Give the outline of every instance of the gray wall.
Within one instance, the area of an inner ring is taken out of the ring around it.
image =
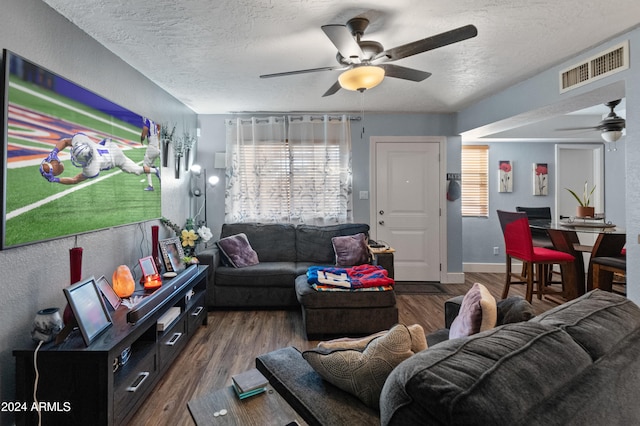
[[[131,110],[161,122],[170,120],[195,131],[197,117],[193,112],[122,61],[39,0],[2,0],[2,24],[0,28],[0,47],[6,48],[103,96]],[[49,307],[65,308],[66,302],[61,289],[69,284],[69,250],[76,242],[76,238],[64,238],[58,240],[0,251],[0,396],[2,401],[14,401],[15,393],[13,349],[33,347],[30,335],[31,325],[37,311]],[[82,275],[111,275],[118,264],[126,264],[133,268],[139,258],[150,253],[150,227],[155,222],[120,227],[77,236],[77,244],[84,248]],[[183,201],[186,180],[174,180],[169,168],[163,170],[162,193],[162,212],[178,222],[187,217],[188,208]],[[0,418],[0,424],[11,424],[11,415],[3,412]],[[68,219],[62,217],[51,217],[51,226]]]

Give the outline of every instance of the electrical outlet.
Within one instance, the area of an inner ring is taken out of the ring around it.
[[[493,249],[493,253],[494,255],[498,255],[499,253],[499,247],[494,247]]]

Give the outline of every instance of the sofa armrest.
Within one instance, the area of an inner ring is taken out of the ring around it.
[[[457,296],[450,299],[445,302],[444,309],[445,319],[444,317],[445,323],[445,328],[449,329],[454,320],[458,315],[460,310],[461,304],[464,297],[462,294],[461,296]]]

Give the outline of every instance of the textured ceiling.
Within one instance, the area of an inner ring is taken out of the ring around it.
[[[437,113],[456,112],[489,95],[536,74],[637,25],[638,0],[617,0],[613,8],[611,2],[599,0],[453,0],[376,0],[362,1],[320,0],[43,0],[114,53],[199,114],[212,114],[249,111],[355,111]],[[258,78],[262,74],[336,65],[336,49],[320,28],[323,24],[344,24],[354,16],[366,16],[371,22],[363,38],[375,40],[390,48],[469,24],[477,26],[478,37],[400,60],[396,64],[431,72],[431,77],[419,83],[391,78],[363,94],[341,90],[335,95],[323,98],[322,94],[337,80],[339,70],[268,79]]]

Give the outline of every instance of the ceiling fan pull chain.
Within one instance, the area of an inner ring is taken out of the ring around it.
[[[360,93],[361,113],[362,119],[362,123],[361,138],[362,140],[365,132],[365,127],[364,120],[365,122],[364,105],[364,92],[366,91],[361,91]]]

